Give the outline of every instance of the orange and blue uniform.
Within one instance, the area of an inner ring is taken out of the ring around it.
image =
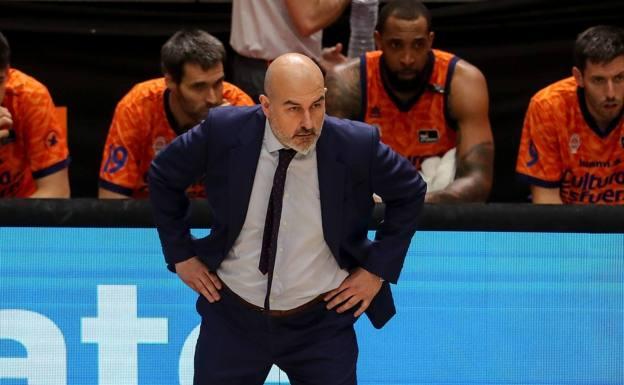
[[[580,204],[624,204],[624,120],[621,113],[606,130],[600,130],[586,107],[583,89],[578,87],[572,76],[550,85],[539,92],[532,98],[525,118],[516,168],[519,179],[533,185],[549,188],[560,188],[560,195],[563,203]]]
[[[99,182],[100,187],[124,195],[135,198],[144,198],[148,197],[147,173],[152,160],[159,152],[180,134],[179,130],[175,129],[176,125],[167,101],[168,91],[163,77],[136,84],[129,93],[125,95],[117,105],[104,149]],[[241,90],[232,84],[223,82],[223,99],[232,105],[253,105],[251,98]],[[187,195],[192,198],[204,197],[205,193],[200,180],[187,189]]]
[[[8,109],[11,114],[13,122],[11,137],[0,142],[0,198],[7,197],[27,197],[33,194],[37,189],[36,180],[54,173],[68,167],[70,161],[67,143],[67,135],[65,127],[58,121],[54,103],[46,87],[35,79],[16,69],[9,68],[4,97],[2,101],[2,106]]]
[[[380,128],[381,140],[395,151],[407,158],[419,169],[422,160],[432,156],[441,156],[456,145],[456,129],[454,120],[450,118],[448,110],[448,98],[452,76],[457,62],[459,58],[450,53],[433,49],[428,59],[432,65],[430,75],[421,93],[407,103],[402,103],[389,92],[382,79],[381,72],[382,51],[369,52],[361,57],[360,64],[361,81],[363,121]]]

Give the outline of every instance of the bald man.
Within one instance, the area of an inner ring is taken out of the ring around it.
[[[274,363],[286,372],[292,384],[355,384],[358,349],[353,324],[364,311],[374,326],[380,329],[395,313],[389,283],[396,283],[424,201],[426,186],[411,164],[380,142],[378,131],[367,124],[325,116],[325,82],[319,68],[307,57],[297,54],[286,54],[275,60],[267,69],[265,91],[259,106],[212,108],[205,120],[170,144],[153,162],[149,176],[150,196],[166,262],[182,281],[198,293],[197,308],[202,320],[195,356],[195,385],[220,384],[262,384]],[[190,236],[186,213],[189,203],[184,190],[203,174],[208,202],[214,213],[211,234],[202,240]],[[386,205],[385,219],[376,232],[376,241],[367,240],[367,228],[373,207],[373,192],[382,197]]]

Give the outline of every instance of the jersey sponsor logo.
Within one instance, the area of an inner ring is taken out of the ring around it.
[[[624,189],[607,189],[599,192],[572,190],[562,190],[561,193],[562,199],[567,202],[574,203],[596,204],[600,203],[611,204],[615,203],[620,204],[624,203]]]
[[[152,146],[154,154],[154,155],[158,155],[160,151],[162,151],[167,145],[168,144],[166,138],[162,136],[159,136],[154,139]]]
[[[422,143],[433,143],[438,142],[440,138],[439,131],[437,128],[426,128],[424,129],[420,129],[418,133],[419,137],[419,142]]]
[[[581,175],[576,175],[569,169],[564,172],[561,187],[561,192],[562,198],[566,198],[566,201],[582,203],[624,203],[624,175],[624,171],[618,171],[608,175],[602,176],[587,172]]]
[[[571,154],[576,154],[581,145],[581,142],[580,135],[575,133],[570,136],[569,143],[569,149]]]
[[[126,165],[128,156],[128,152],[126,148],[122,146],[118,146],[110,145],[107,159],[103,167],[103,172],[107,173],[112,174],[118,171]]]
[[[378,118],[381,116],[381,112],[379,107],[378,106],[374,106],[371,108],[370,117],[373,118]]]
[[[539,159],[539,157],[537,149],[532,140],[530,140],[529,149],[529,153],[530,159],[526,162],[527,167],[531,167],[537,163]]]
[[[582,159],[580,159],[579,162],[579,166],[587,168],[605,168],[612,167],[612,165],[610,161],[590,161]]]
[[[58,137],[58,133],[54,131],[50,131],[46,136],[45,141],[46,147],[49,148],[56,146],[59,142]]]
[[[606,176],[602,176],[587,172],[581,175],[576,175],[569,169],[564,172],[562,180],[562,186],[566,186],[570,187],[579,188],[583,190],[590,190],[599,188],[603,188],[611,184],[624,185],[624,171],[618,171]]]

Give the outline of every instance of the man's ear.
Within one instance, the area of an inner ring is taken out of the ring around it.
[[[174,90],[177,86],[177,84],[173,79],[170,74],[166,73],[164,76],[165,78],[165,82],[166,86],[170,91]]]
[[[374,32],[374,38],[376,50],[381,50],[381,45],[382,41],[380,33],[376,30]]]
[[[576,81],[578,87],[584,87],[584,81],[582,72],[578,67],[574,66],[572,69],[572,74]]]
[[[269,99],[266,95],[262,94],[259,97],[259,101],[263,111],[266,117],[268,118],[270,114],[270,109],[269,111],[270,103]]]

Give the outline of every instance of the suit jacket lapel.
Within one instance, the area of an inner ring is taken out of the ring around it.
[[[345,165],[337,159],[340,151],[339,145],[335,143],[335,139],[333,131],[334,127],[328,124],[325,124],[320,138],[317,143],[317,162],[321,205],[322,223],[325,241],[336,258],[339,254],[341,234],[341,222],[343,206],[345,177]]]
[[[245,219],[253,186],[254,179],[257,166],[262,145],[265,123],[265,117],[262,110],[258,109],[256,113],[245,125],[241,130],[239,141],[240,145],[231,149],[229,153],[228,166],[228,179],[229,201],[228,240],[227,251],[231,247],[241,230]]]

